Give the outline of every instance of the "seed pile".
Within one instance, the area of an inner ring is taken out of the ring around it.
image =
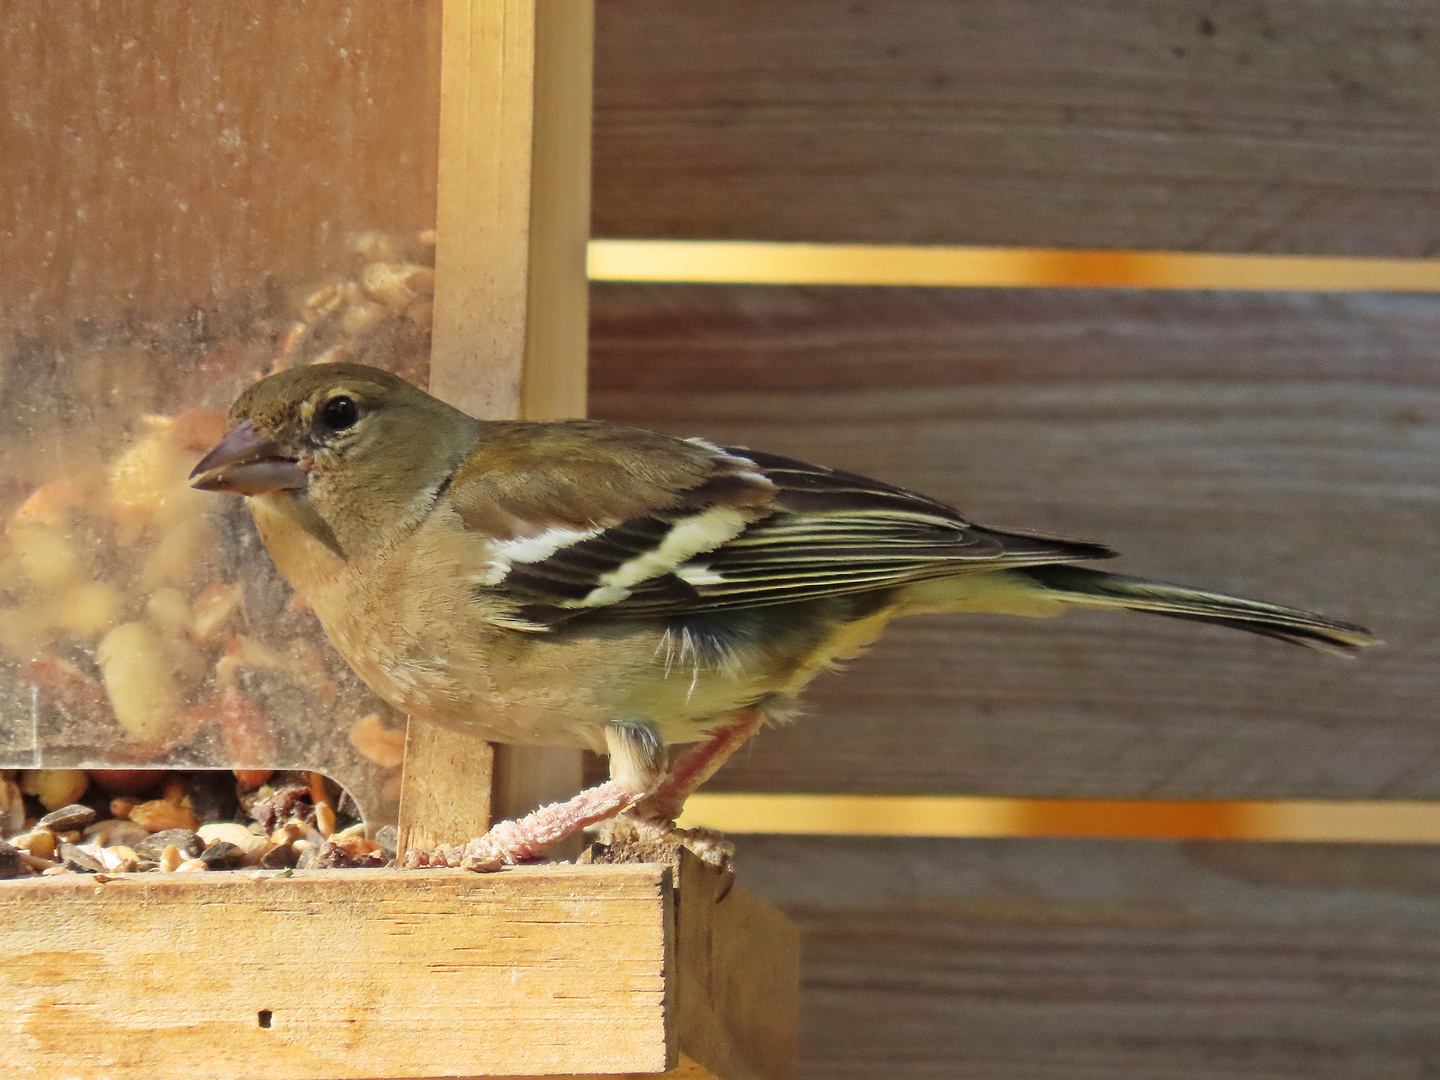
[[[318,773],[259,770],[174,772],[49,769],[3,771],[0,778],[0,876],[158,872],[386,866],[394,861],[394,828],[388,825],[370,839],[355,804],[345,792]]]

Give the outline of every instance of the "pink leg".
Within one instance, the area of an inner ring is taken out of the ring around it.
[[[758,711],[749,710],[736,714],[736,720],[715,732],[707,741],[692,749],[647,793],[642,775],[648,770],[631,768],[626,782],[614,779],[581,792],[568,801],[543,807],[515,821],[499,822],[485,835],[460,846],[439,848],[428,852],[407,852],[399,862],[404,868],[457,867],[477,871],[491,871],[539,857],[546,847],[589,826],[634,808],[634,819],[666,835],[677,832],[672,826],[687,798],[760,728],[763,719]],[[697,835],[691,839],[705,850],[715,849],[709,860],[718,863],[729,856],[729,842]],[[612,744],[612,766],[619,744]]]
[[[667,774],[663,780],[636,806],[637,816],[650,821],[673,822],[683,808],[686,799],[717,771],[762,725],[762,716],[756,709],[737,713],[734,721],[712,734],[709,739],[690,750]]]
[[[550,845],[590,825],[614,816],[639,800],[644,793],[612,780],[581,792],[567,801],[542,807],[519,819],[497,823],[487,834],[458,847],[444,847],[428,852],[407,852],[400,862],[404,868],[437,867],[458,867],[475,871],[490,871],[536,858]]]

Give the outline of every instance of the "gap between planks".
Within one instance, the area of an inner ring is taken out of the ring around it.
[[[1272,291],[1355,291],[1440,292],[1440,260],[1196,253],[1191,252],[701,240],[592,239],[588,251],[588,274],[591,281],[738,284],[966,287],[1074,287]]]

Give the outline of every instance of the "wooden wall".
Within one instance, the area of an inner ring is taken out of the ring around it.
[[[1155,618],[1085,612],[1050,621],[960,615],[903,622],[843,675],[823,677],[808,696],[811,716],[763,736],[714,782],[742,790],[1196,798],[1440,798],[1433,705],[1440,691],[1440,553],[1433,540],[1440,493],[1432,478],[1440,445],[1440,369],[1433,363],[1440,302],[1430,297],[1065,290],[832,289],[608,284],[593,286],[592,413],[772,450],[897,481],[954,502],[982,522],[1103,540],[1123,552],[1116,568],[1321,609],[1371,626],[1389,645],[1347,662],[1244,635]]]
[[[872,1080],[877,1077],[935,1080],[1280,1080],[1420,1080],[1440,1069],[1440,934],[1440,860],[1434,848],[1019,839],[959,841],[752,837],[740,847],[739,872],[789,912],[802,932],[801,1037],[811,1080]]]
[[[736,287],[604,284],[592,287],[592,414],[786,452],[920,487],[993,524],[1055,530],[1114,543],[1124,569],[1313,607],[1372,625],[1390,644],[1349,664],[1220,631],[1138,617],[938,618],[902,625],[847,673],[822,679],[796,725],[766,733],[713,783],[728,790],[1129,797],[1438,799],[1440,792],[1436,657],[1440,297],[1378,295]],[[684,0],[600,0],[597,11],[594,231],[602,237],[894,242],[1429,256],[1440,238],[1435,122],[1440,113],[1440,13],[1412,0],[1359,4],[1338,0],[1022,0],[685,4]],[[804,1048],[813,1079],[1424,1077],[1438,1070],[1434,849],[1025,839],[970,841],[744,837],[742,878],[791,912],[804,933]]]
[[[1440,85],[1440,9],[1416,0],[1098,0],[734,0],[706,5],[677,0],[601,0],[597,26],[595,221],[597,235],[1031,245],[1428,256],[1440,240],[1435,198],[1440,181],[1440,148],[1433,136]]]

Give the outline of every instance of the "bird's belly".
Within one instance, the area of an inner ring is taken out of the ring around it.
[[[483,639],[494,634],[470,620],[411,623],[386,627],[362,619],[344,618],[325,627],[333,643],[360,677],[381,697],[400,711],[470,732],[492,742],[557,747],[604,748],[603,728],[608,719],[597,703],[592,689],[567,678],[548,677],[542,672],[506,664],[503,647]],[[467,626],[471,634],[454,635],[455,625]]]
[[[620,720],[643,720],[653,725],[666,745],[695,742],[778,688],[773,681],[702,666],[665,665],[656,658],[655,635],[641,628],[614,636],[529,634],[472,625],[476,639],[458,644],[445,634],[415,627],[397,638],[377,631],[375,625],[351,619],[349,625],[329,631],[334,642],[361,678],[394,707],[500,743],[605,750],[605,726]]]
[[[643,720],[654,726],[666,744],[695,742],[729,721],[735,712],[768,698],[792,696],[823,665],[825,633],[805,631],[777,652],[772,634],[758,632],[755,639],[772,642],[764,658],[741,648],[725,661],[707,660],[675,647],[663,623],[617,622],[536,634],[493,625],[473,584],[480,575],[469,562],[472,552],[438,527],[422,528],[412,543],[370,556],[331,561],[326,574],[296,574],[266,536],[282,572],[313,607],[333,644],[365,683],[395,708],[502,743],[604,750],[604,727],[616,721]]]

